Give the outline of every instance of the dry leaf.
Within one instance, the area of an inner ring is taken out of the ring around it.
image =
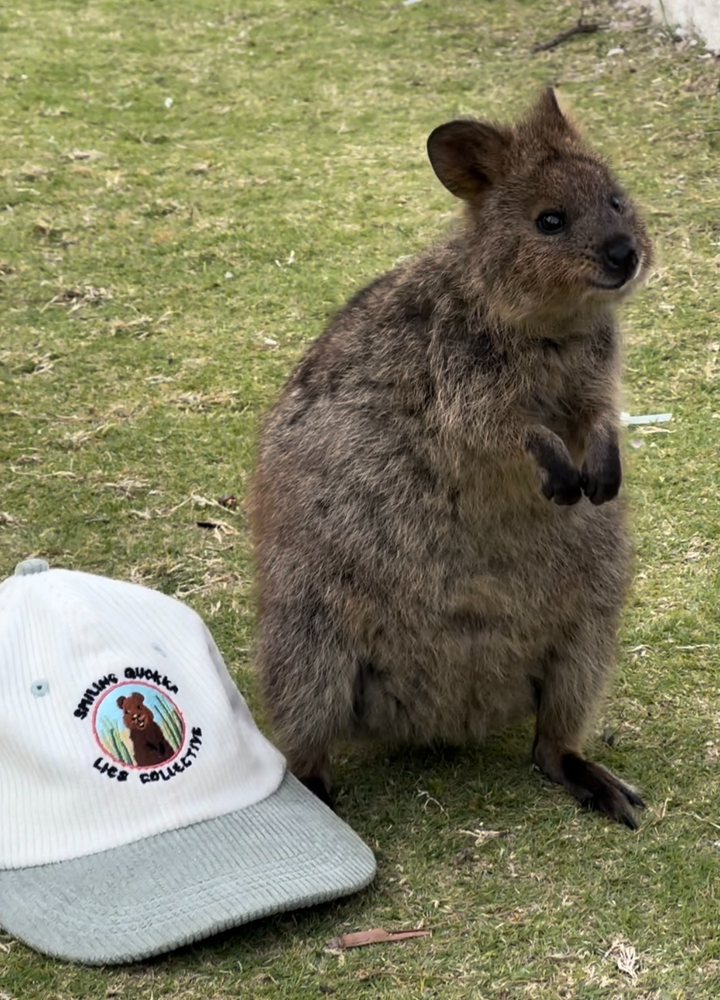
[[[367,946],[373,944],[393,942],[407,939],[431,936],[431,931],[427,930],[394,931],[388,932],[382,929],[373,929],[365,931],[350,933],[332,939],[326,946],[327,950],[335,951]]]

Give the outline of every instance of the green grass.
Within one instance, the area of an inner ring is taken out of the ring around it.
[[[250,661],[253,628],[252,585],[245,516],[213,503],[223,493],[245,496],[259,423],[293,364],[327,318],[360,284],[447,230],[457,206],[434,179],[424,153],[425,136],[442,120],[467,112],[512,118],[545,82],[555,81],[585,128],[647,210],[659,262],[647,287],[626,310],[628,410],[673,413],[672,423],[628,432],[626,481],[634,512],[638,575],[623,625],[617,680],[599,724],[616,732],[612,748],[593,737],[589,753],[641,787],[650,805],[636,834],[586,814],[530,768],[528,729],[509,732],[479,750],[414,754],[349,751],[338,761],[339,810],[378,852],[379,877],[367,893],[308,912],[280,916],[130,969],[91,970],[51,961],[0,935],[0,998],[13,1000],[289,998],[420,998],[709,1000],[720,993],[720,697],[718,588],[720,380],[717,64],[622,8],[587,5],[586,15],[610,26],[535,56],[529,48],[573,22],[578,10],[549,0],[427,0],[409,7],[386,0],[157,0],[141,3],[28,0],[0,11],[0,512],[0,571],[34,554],[60,565],[134,579],[186,600],[203,615],[255,712],[261,717]],[[432,938],[336,955],[324,952],[325,941],[348,929],[430,927]]]

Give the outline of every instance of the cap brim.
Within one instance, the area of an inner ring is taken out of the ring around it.
[[[13,936],[52,956],[89,964],[116,964],[150,957],[273,913],[313,905],[360,890],[372,880],[376,867],[373,853],[350,828],[288,773],[275,794],[251,807],[98,854],[29,869],[0,871],[0,925]]]

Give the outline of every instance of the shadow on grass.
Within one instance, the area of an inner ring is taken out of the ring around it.
[[[177,951],[139,964],[139,968],[161,968],[177,972],[207,959],[220,969],[224,962],[260,965],[309,942],[320,957],[327,942],[343,930],[376,926],[379,911],[387,916],[391,881],[400,860],[407,857],[409,841],[429,866],[461,855],[470,842],[462,833],[462,827],[484,827],[506,831],[526,821],[529,807],[535,807],[547,784],[532,766],[530,757],[531,726],[510,730],[478,747],[433,746],[420,748],[353,747],[336,756],[335,810],[376,852],[379,871],[373,884],[363,891],[340,900],[266,918],[227,931]],[[575,807],[569,798],[563,803],[571,811]],[[547,808],[554,809],[554,798]]]

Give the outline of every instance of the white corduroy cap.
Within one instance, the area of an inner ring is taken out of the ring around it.
[[[29,560],[0,585],[0,927],[49,955],[92,964],[121,963],[151,956],[271,913],[325,901],[363,888],[375,874],[374,856],[356,834],[287,772],[283,757],[258,730],[201,618],[183,603],[144,587],[79,572],[49,568],[42,560]]]

